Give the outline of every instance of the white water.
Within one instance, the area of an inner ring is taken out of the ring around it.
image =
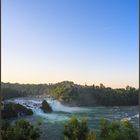
[[[139,114],[135,114],[137,115],[132,116],[132,118],[139,118]]]
[[[49,99],[46,99],[49,104],[51,107],[53,111],[58,111],[67,112],[71,113],[75,111],[79,111],[81,109],[78,107],[70,107],[62,105],[59,101],[51,99],[52,98],[47,98]]]
[[[60,121],[69,119],[69,117],[65,114],[64,116],[64,113],[62,115],[61,112],[71,113],[76,112],[74,111],[78,111],[81,109],[78,107],[70,107],[62,105],[60,102],[51,98],[38,99],[36,98],[31,99],[29,98],[15,98],[17,99],[13,99],[7,100],[7,102],[11,102],[18,103],[28,108],[32,109],[32,110],[34,114],[34,115],[39,116],[40,116],[46,120],[53,121],[53,122],[56,121]],[[52,113],[44,113],[40,107],[41,107],[41,104],[44,99],[46,100],[51,107],[53,111]],[[59,114],[57,113],[60,112]]]
[[[34,116],[36,116],[40,117],[44,119],[44,121],[56,122],[57,121],[63,121],[68,119],[74,114],[78,114],[79,116],[83,115],[87,117],[91,120],[97,120],[101,118],[103,116],[106,118],[114,118],[115,115],[116,118],[120,118],[120,120],[126,119],[131,120],[138,119],[139,115],[137,111],[136,112],[131,114],[131,109],[129,114],[128,108],[126,108],[126,110],[121,109],[120,111],[121,107],[114,107],[110,108],[104,107],[95,107],[91,108],[87,107],[69,107],[62,104],[58,101],[51,98],[34,98],[24,97],[22,98],[18,98],[7,100],[7,102],[13,102],[18,103],[28,108],[32,109]],[[43,100],[46,100],[49,104],[51,107],[53,111],[52,113],[44,113],[40,107]],[[105,114],[102,113],[104,112]],[[114,112],[114,115],[113,114]]]
[[[36,110],[36,109],[41,107],[41,104],[44,99],[46,100],[51,107],[54,112],[66,112],[71,113],[77,111],[79,112],[82,108],[76,107],[71,107],[65,106],[62,104],[57,100],[51,99],[53,98],[45,98],[41,100],[42,99],[36,99],[20,98],[16,98],[18,99],[8,100],[8,102],[13,102],[18,103],[22,105],[27,107],[28,108],[32,108],[30,109]]]

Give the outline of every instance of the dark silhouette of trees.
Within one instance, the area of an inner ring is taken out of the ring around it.
[[[126,89],[122,88],[117,89],[113,89],[109,87],[106,87],[102,84],[100,84],[100,86],[93,85],[91,86],[83,86],[75,84],[72,82],[66,81],[61,82],[56,84],[46,85],[48,84],[40,84],[36,85],[32,84],[18,84],[2,83],[2,87],[1,94],[4,99],[8,99],[9,98],[25,96],[32,95],[49,95],[59,100],[64,103],[73,104],[79,106],[92,106],[96,105],[111,106],[121,106],[138,105],[138,89],[136,89],[133,87],[127,86]]]
[[[96,137],[96,133],[95,132],[90,130],[87,125],[87,120],[83,119],[79,120],[77,119],[79,118],[73,117],[66,123],[64,130],[64,140],[97,140],[95,139],[104,140],[138,140],[138,133],[136,129],[132,124],[131,122],[126,119],[126,120],[121,121],[117,121],[115,120],[109,121],[105,119],[103,119],[100,121],[99,130],[99,136]]]
[[[90,131],[87,125],[87,121],[85,119],[79,120],[75,117],[73,117],[65,124],[64,135],[64,140],[96,140],[96,134],[94,132]]]
[[[38,140],[40,136],[40,130],[32,125],[28,122],[24,120],[18,120],[20,121],[16,121],[16,123],[14,125],[10,125],[7,121],[3,121],[2,125],[2,129],[1,133],[2,137],[2,140]]]
[[[100,126],[100,138],[103,140],[138,140],[138,133],[131,123],[129,122],[131,121],[125,120],[121,122],[114,120],[111,122],[107,120],[103,119],[102,121],[101,119]]]

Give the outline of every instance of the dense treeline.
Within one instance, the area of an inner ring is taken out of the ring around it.
[[[117,105],[121,106],[122,105],[138,105],[138,90],[134,88],[130,87],[125,88],[127,89],[109,89],[103,88],[105,89],[100,89],[96,90],[99,92],[94,94],[96,95],[95,96],[96,100],[98,103],[99,104],[107,106]]]
[[[138,89],[129,86],[125,87],[127,88],[113,89],[109,87],[106,87],[102,84],[99,85],[101,86],[94,86],[96,85],[89,86],[85,85],[85,86],[75,84],[72,82],[66,81],[55,84],[48,84],[50,85],[44,84],[37,84],[39,85],[31,84],[18,84],[2,83],[2,95],[4,95],[8,98],[10,98],[17,95],[21,96],[32,95],[49,95],[54,97],[61,101],[62,103],[71,105],[84,106],[104,105],[105,106],[115,106],[134,105],[138,105]],[[7,91],[12,89],[13,90],[17,90],[18,92],[15,91],[15,93],[13,92],[10,93],[10,90],[9,92]],[[19,91],[20,93],[20,94],[18,93]]]
[[[8,89],[6,88],[16,90],[18,91],[27,93],[27,95],[33,95],[46,94],[48,89],[48,86],[50,85],[44,84],[26,84],[12,83],[3,83],[2,81],[1,85],[2,89]]]
[[[8,88],[2,88],[1,91],[1,97],[3,100],[16,97],[22,97],[27,95],[27,93],[25,92],[19,91],[14,89]]]
[[[129,105],[138,105],[138,89],[132,88],[134,87],[127,86],[126,89],[121,88],[119,89],[113,89],[109,87],[106,88],[103,84],[100,84],[100,86],[85,86],[75,85],[71,82],[63,82],[56,85],[51,89],[50,88],[49,94],[54,97],[65,103],[74,104],[74,105],[83,106],[103,105],[106,106],[115,106],[120,105],[118,106]]]

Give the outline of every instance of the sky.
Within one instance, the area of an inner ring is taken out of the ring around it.
[[[121,88],[129,85],[137,88],[139,83],[138,76],[139,71],[138,56],[139,56],[138,51],[139,50],[138,43],[138,0],[2,0],[1,18],[2,20],[2,45],[1,49],[2,53],[1,60],[2,58],[2,66],[1,73],[3,82],[22,83],[54,83],[68,80],[69,81],[73,81],[74,83],[91,85],[93,84],[98,85],[102,83],[106,86],[114,88]]]

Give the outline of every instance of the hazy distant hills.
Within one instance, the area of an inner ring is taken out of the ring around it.
[[[69,81],[64,81],[59,83],[53,84],[28,84],[8,83],[1,83],[2,93],[1,93],[3,98],[5,99],[14,97],[18,97],[32,95],[49,95],[53,97],[54,97],[60,101],[65,104],[80,106],[88,106],[103,105],[107,106],[124,105],[138,105],[138,89],[132,88],[134,87],[127,86],[126,89],[121,88],[119,89],[113,89],[109,87],[105,87],[102,83],[99,87],[94,85],[90,86],[85,85],[85,86],[74,84],[73,82]]]

